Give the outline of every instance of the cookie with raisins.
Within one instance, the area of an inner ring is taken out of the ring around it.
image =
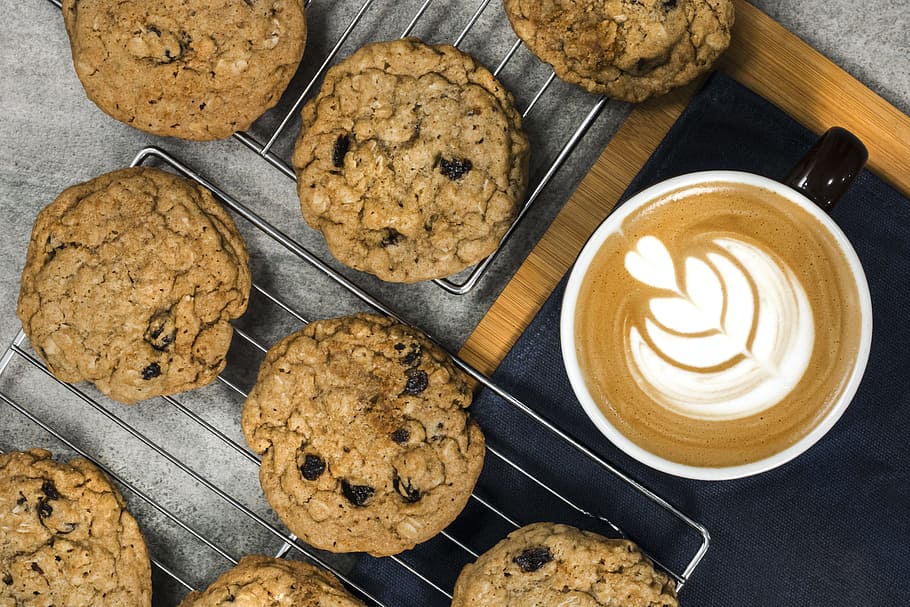
[[[504,0],[506,12],[515,32],[535,55],[552,66],[558,77],[592,92],[600,93],[619,100],[638,102],[686,84],[710,69],[716,59],[729,45],[734,17],[733,0],[601,0],[581,2],[574,0]]]
[[[70,39],[74,68],[89,98],[110,117],[152,134],[195,140],[222,139],[247,128],[263,113],[277,103],[295,73],[303,55],[307,32],[303,0],[238,1],[234,0],[158,0],[154,2],[83,0],[62,0],[63,21]]]
[[[526,189],[529,145],[511,95],[477,60],[449,45],[430,46],[414,38],[366,45],[328,72],[319,94],[302,108],[302,128],[293,156],[302,213],[309,225],[321,231],[332,254],[345,265],[373,274],[386,281],[410,283],[452,275],[484,259],[494,251],[516,215]]]
[[[466,411],[473,398],[465,374],[455,367],[450,357],[419,331],[382,315],[361,314],[353,316],[316,321],[277,343],[269,351],[243,409],[242,428],[249,446],[263,457],[259,478],[268,502],[292,532],[313,546],[336,552],[367,552],[379,556],[395,554],[433,537],[455,519],[468,500],[483,466],[484,435]]]
[[[656,570],[648,558],[642,554],[635,544],[627,540],[611,539],[566,525],[554,523],[534,523],[516,530],[462,570],[455,586],[452,607],[547,605],[584,605],[592,607],[621,605],[625,607],[678,607],[674,582],[664,573]]]
[[[77,458],[65,463],[54,461],[50,452],[40,449],[0,454],[0,605],[90,607],[151,607],[151,566],[144,539],[135,519],[130,515],[120,494],[99,469],[85,459]]]
[[[364,607],[362,603],[347,592],[335,576],[329,572],[308,563],[259,555],[249,555],[243,557],[238,564],[224,573],[204,591],[195,591],[186,596],[178,607],[232,607],[236,605],[245,605],[279,607]]]
[[[71,187],[38,214],[32,233],[22,277],[17,312],[27,337],[55,377],[66,382],[90,381],[111,398],[127,404],[154,396],[173,394],[211,383],[224,367],[233,332],[230,321],[246,310],[251,283],[247,249],[233,221],[208,190],[184,178],[153,168],[129,168],[108,173]]]

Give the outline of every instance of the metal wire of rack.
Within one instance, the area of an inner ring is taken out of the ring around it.
[[[248,523],[281,542],[278,556],[293,551],[307,559],[330,570],[365,599],[376,605],[413,604],[409,598],[402,603],[400,598],[381,596],[383,589],[370,587],[361,577],[304,544],[275,523],[174,454],[103,404],[104,398],[92,395],[92,389],[56,382],[105,421],[114,424],[133,441],[142,445],[247,519]],[[602,472],[611,475],[646,499],[655,510],[661,510],[682,525],[690,535],[698,538],[698,546],[680,571],[651,555],[682,587],[705,555],[711,541],[707,530],[662,498],[602,459],[482,373],[457,356],[453,356],[455,364],[487,389],[551,433],[555,438],[584,456]],[[210,189],[229,210],[299,259],[313,265],[326,276],[366,304],[403,322],[393,310],[363,291],[290,238],[263,220],[250,209],[171,155],[157,148],[145,148],[133,161],[133,166],[155,162]],[[58,440],[71,451],[93,461],[133,497],[128,503],[142,503],[232,565],[238,561],[237,557],[133,482],[103,463],[62,432],[23,405],[4,390],[0,390],[0,399],[11,409]],[[627,536],[611,517],[587,509],[544,480],[488,441],[487,452],[498,465],[564,510],[563,516],[572,515],[602,525],[613,535]],[[406,554],[386,558],[420,587],[416,591],[420,604],[435,604],[452,598],[444,582],[425,572],[426,556],[412,557]],[[260,459],[239,442],[175,397],[161,398],[171,408],[250,464],[257,466]],[[43,363],[25,348],[25,335],[21,331],[0,359],[0,381],[14,358],[21,360],[55,382]],[[497,505],[476,489],[470,501],[485,517],[493,517],[508,530],[521,524],[506,506]],[[474,541],[461,537],[450,528],[439,536],[449,544],[433,548],[435,552],[456,550],[461,564],[476,558],[482,548],[470,546]],[[254,293],[266,303],[285,313],[295,322],[304,324],[308,321],[291,306],[258,284],[254,284]],[[153,555],[154,567],[185,591],[195,588],[176,567]],[[267,347],[243,329],[235,328],[238,337],[262,359]],[[247,391],[224,373],[217,380],[235,399],[245,399]]]
[[[378,560],[362,555],[353,560],[314,550],[287,532],[266,506],[260,494],[252,500],[224,488],[227,483],[200,462],[187,463],[191,456],[140,426],[147,421],[130,415],[117,405],[111,407],[92,389],[57,382],[38,358],[28,351],[22,331],[0,358],[0,400],[17,416],[61,444],[69,452],[91,459],[127,493],[131,508],[140,508],[169,532],[153,529],[153,564],[157,575],[172,587],[169,596],[175,597],[213,579],[213,572],[223,570],[224,560],[232,564],[252,546],[272,546],[274,555],[302,557],[330,570],[364,599],[375,605],[446,604],[453,581],[451,575],[436,576],[428,564],[445,555],[456,575],[462,564],[471,561],[497,537],[529,520],[509,511],[514,507],[481,482],[458,521],[440,536],[402,555]],[[167,493],[159,493],[143,474],[118,468],[99,446],[88,440],[84,429],[69,422],[54,423],[52,413],[35,411],[19,402],[35,395],[15,396],[27,372],[40,376],[96,419],[157,458],[168,473],[173,470],[206,494],[190,507],[175,505]],[[621,472],[502,387],[455,355],[456,364],[501,401],[553,435],[562,445],[582,455],[603,476],[610,477],[645,501],[644,508],[662,512],[678,524],[670,535],[686,546],[674,564],[655,558],[682,588],[706,553],[711,542],[707,530],[659,496]],[[297,260],[304,262],[370,307],[405,322],[393,309],[345,278],[290,237],[173,156],[157,148],[144,148],[132,164],[158,163],[209,188],[234,214]],[[513,454],[507,439],[505,444],[488,443],[487,467],[498,465],[526,491],[553,503],[552,518],[580,521],[609,535],[628,536],[614,520],[575,496],[569,497],[565,487],[532,471]],[[294,179],[293,170],[276,150],[305,101],[311,96],[320,80],[376,1],[365,0],[276,126],[262,135],[238,132],[234,137],[287,177]],[[452,294],[466,294],[477,285],[500,250],[606,106],[606,99],[599,97],[533,184],[526,202],[495,253],[470,271],[463,282],[436,281],[441,288]],[[223,450],[217,458],[234,459],[237,466],[258,466],[259,458],[244,446],[235,427],[221,427],[207,419],[206,405],[184,395],[157,399],[167,410],[178,413],[169,423],[186,420],[191,428],[204,430],[205,439]],[[239,538],[226,538],[198,513],[214,501],[235,514]],[[249,354],[243,362],[230,364],[218,380],[218,399],[242,403],[247,391],[243,382],[226,372],[248,364]],[[254,297],[298,325],[308,322],[294,308],[259,284],[254,284]],[[185,537],[199,556],[203,550],[214,564],[204,567],[187,565],[187,553],[166,543],[176,534]],[[267,342],[236,326],[239,343],[261,359]],[[453,42],[459,46],[490,5],[490,0],[481,0]],[[552,71],[523,107],[525,118],[547,93],[555,79]],[[400,35],[408,36],[435,0],[424,0]],[[391,590],[379,581],[402,575],[412,580],[407,591]],[[522,45],[515,39],[493,72],[498,76]],[[490,531],[481,539],[472,535],[474,525]],[[207,394],[217,389],[211,386],[196,392]],[[236,473],[249,478],[249,469]],[[663,556],[651,549],[651,558]]]

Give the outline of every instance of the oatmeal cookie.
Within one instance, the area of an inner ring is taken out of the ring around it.
[[[303,55],[306,37],[306,25],[302,0],[160,0],[156,2],[84,0],[63,0],[63,19],[70,38],[74,67],[89,98],[111,117],[153,134],[197,140],[221,139],[249,127],[256,118],[276,104],[294,74]]]
[[[463,569],[455,585],[452,607],[486,606],[521,607],[552,605],[576,605],[580,607],[677,607],[678,603],[673,583],[666,574],[656,571],[650,561],[628,540],[609,539],[593,533],[556,523],[536,523],[518,529]]]
[[[151,606],[151,570],[145,542],[136,522],[126,509],[122,497],[98,468],[84,459],[74,459],[67,464],[55,462],[47,450],[35,449],[0,455],[0,604],[33,607],[53,605],[72,607],[92,607]]]
[[[452,275],[492,254],[514,218],[526,188],[529,144],[510,93],[477,61],[452,46],[431,46],[414,39],[369,44],[327,72],[321,92],[302,109],[302,128],[293,157],[303,215],[309,225],[321,231],[332,254],[344,264],[393,282],[414,282]]]
[[[454,366],[449,356],[420,332],[384,316],[361,314],[355,316],[317,321],[287,337],[270,349],[243,410],[242,427],[249,446],[262,456],[260,479],[266,498],[291,531],[313,546],[336,552],[365,551],[378,556],[396,554],[432,537],[454,520],[466,503],[482,468],[485,441],[478,426],[465,411],[473,399],[464,374]]]
[[[231,320],[245,311],[251,286],[247,249],[231,218],[207,190],[183,178],[152,168],[129,168],[108,173],[68,189],[39,213],[31,237],[19,293],[18,314],[32,345],[56,377],[65,382],[91,381],[103,392],[124,404],[158,395],[175,393],[211,383],[224,367],[232,335]]]
[[[237,565],[222,575],[203,592],[192,592],[180,603],[179,607],[232,607],[236,605],[247,605],[261,607],[363,607],[363,603],[351,596],[331,573],[306,563],[258,555],[250,555],[242,558]]]
[[[590,91],[625,101],[638,102],[686,84],[709,69],[717,58],[729,45],[734,16],[733,0],[504,0],[506,11],[514,30],[534,54],[551,65],[560,78]]]

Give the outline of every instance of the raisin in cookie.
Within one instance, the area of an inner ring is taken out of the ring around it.
[[[455,585],[452,607],[486,606],[523,607],[550,605],[570,605],[581,607],[678,607],[673,581],[664,574],[655,570],[651,563],[631,541],[610,539],[565,525],[553,523],[536,523],[518,529],[463,569]]]
[[[63,0],[63,18],[70,40],[74,66],[88,97],[110,116],[149,133],[198,140],[220,139],[247,128],[264,112],[276,104],[295,72],[304,52],[306,25],[302,0],[159,0],[155,2],[86,0]]]
[[[206,189],[178,176],[153,168],[129,168],[109,173],[70,188],[40,212],[32,232],[19,295],[18,314],[32,345],[58,380],[70,382],[90,380],[104,393],[123,403],[183,391],[210,383],[225,366],[225,358],[232,336],[231,320],[244,312],[249,297],[250,279],[247,250],[232,220]]]
[[[526,187],[529,144],[510,93],[477,61],[452,46],[431,46],[414,39],[369,44],[329,71],[320,92],[302,111],[303,124],[293,157],[302,212],[309,225],[321,231],[332,254],[344,264],[393,282],[414,282],[452,275],[492,254],[515,216]]]
[[[126,509],[122,497],[98,468],[84,459],[74,459],[67,464],[55,462],[47,450],[35,449],[0,455],[0,604],[33,607],[53,605],[72,607],[96,607],[151,606],[151,570],[145,542],[136,522]]]
[[[559,77],[584,89],[625,101],[638,102],[685,84],[708,70],[719,55],[728,47],[735,13],[731,0],[504,0],[506,11],[514,30],[534,54],[552,66]]]
[[[218,607],[239,605],[269,607],[363,607],[363,603],[351,596],[331,573],[306,563],[258,555],[250,555],[242,558],[237,565],[222,575],[203,592],[192,592],[180,603],[179,607]]]
[[[289,336],[270,349],[243,410],[242,427],[250,448],[263,455],[259,478],[268,501],[290,530],[315,547],[338,552],[364,551],[378,556],[396,554],[432,537],[456,518],[469,498],[482,467],[485,443],[480,429],[465,410],[473,399],[464,375],[453,364],[447,354],[418,331],[384,316],[361,314],[356,316],[317,321]]]

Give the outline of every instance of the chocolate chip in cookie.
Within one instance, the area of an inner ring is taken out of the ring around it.
[[[420,500],[422,495],[418,487],[413,486],[410,479],[402,479],[396,474],[393,478],[393,485],[395,489],[403,498],[406,503],[414,503]]]
[[[405,371],[407,378],[404,390],[404,393],[410,395],[418,395],[428,388],[429,382],[426,372],[422,369],[410,368]]]
[[[513,558],[513,562],[517,564],[524,572],[533,572],[538,570],[547,563],[552,561],[553,557],[549,549],[545,546],[535,547],[525,549],[518,555]]]
[[[344,496],[352,505],[359,507],[366,506],[369,501],[376,492],[375,488],[368,485],[364,485],[352,484],[345,479],[341,479],[341,488]]]
[[[172,315],[172,310],[156,312],[150,319],[148,323],[144,338],[153,348],[159,351],[165,351],[173,344],[176,338],[177,328],[176,322]]]
[[[306,454],[304,457],[304,462],[300,467],[301,474],[306,480],[313,481],[317,480],[322,475],[326,468],[325,461],[317,455],[313,454]]]
[[[344,159],[350,147],[350,135],[339,135],[335,142],[332,153],[332,163],[337,168],[344,168]]]
[[[141,374],[143,379],[147,381],[157,377],[161,375],[161,370],[160,365],[156,362],[152,362],[143,369]]]
[[[405,428],[399,428],[390,434],[390,438],[395,442],[400,444],[407,443],[410,438],[410,432]]]
[[[454,158],[450,159],[440,158],[439,164],[442,174],[453,181],[458,181],[463,177],[471,170],[473,165],[470,160],[466,159]]]

